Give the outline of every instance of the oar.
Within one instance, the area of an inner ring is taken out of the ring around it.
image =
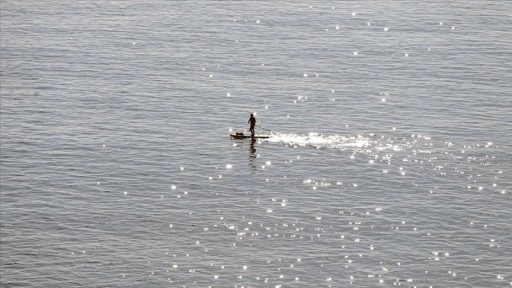
[[[257,125],[254,125],[261,129],[268,131],[270,131],[272,130],[266,129]]]

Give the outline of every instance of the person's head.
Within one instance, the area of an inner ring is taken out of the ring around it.
[[[253,114],[251,112],[250,117],[253,117]]]

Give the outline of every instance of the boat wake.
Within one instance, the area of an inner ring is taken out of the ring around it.
[[[319,149],[346,151],[357,153],[369,154],[404,151],[409,150],[413,150],[417,152],[426,152],[433,147],[431,138],[423,135],[412,135],[409,137],[391,137],[373,134],[365,135],[325,135],[317,133],[310,133],[306,135],[294,134],[278,134],[274,134],[268,141],[276,143],[281,143],[287,146],[296,147],[311,147]]]
[[[399,165],[401,170],[405,167],[425,168],[429,167],[441,175],[448,173],[458,174],[472,181],[468,184],[468,190],[477,187],[485,187],[473,178],[488,174],[498,178],[505,168],[495,160],[505,157],[506,149],[491,142],[474,143],[470,144],[464,143],[455,143],[448,141],[433,140],[431,137],[417,134],[401,137],[371,134],[365,135],[324,135],[316,133],[310,133],[306,135],[292,134],[278,134],[269,137],[268,142],[281,143],[288,147],[311,147],[322,150],[328,150],[346,153],[350,153],[350,158],[366,158],[371,165],[379,163],[389,165],[393,163]],[[505,190],[501,188],[500,193],[504,194]],[[497,188],[497,183],[491,185]],[[405,174],[402,170],[400,173]]]

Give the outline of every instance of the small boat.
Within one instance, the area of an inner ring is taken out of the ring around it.
[[[245,135],[242,133],[238,133],[234,134],[230,134],[231,139],[246,139],[253,138],[249,135]],[[270,135],[256,135],[255,134],[254,139],[265,139],[270,138]]]

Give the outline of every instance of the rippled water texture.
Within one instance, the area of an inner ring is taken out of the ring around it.
[[[1,1],[1,110],[0,287],[512,287],[512,139],[511,2],[505,1],[69,1]],[[255,113],[258,120],[257,134],[272,136],[265,140],[231,140],[228,133],[247,132],[248,113]]]

